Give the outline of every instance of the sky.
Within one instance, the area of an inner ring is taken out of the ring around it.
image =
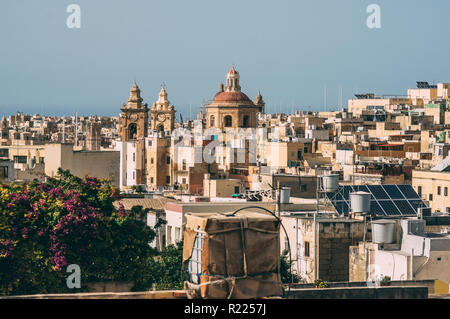
[[[118,115],[134,81],[140,86],[144,101],[150,105],[155,101],[164,82],[171,102],[184,118],[194,117],[203,101],[211,100],[233,64],[240,73],[242,90],[253,100],[260,89],[265,101],[267,112],[339,109],[356,93],[396,94],[403,95],[418,81],[450,82],[448,18],[450,11],[450,0],[419,1],[415,0],[279,0],[275,1],[259,0],[41,0],[0,0],[0,114],[12,115],[18,111],[48,115],[71,115],[77,112],[81,115]],[[81,9],[81,29],[68,29],[66,22],[69,15],[66,11],[69,4],[78,4]],[[381,29],[367,28],[367,6],[377,3],[381,10]]]

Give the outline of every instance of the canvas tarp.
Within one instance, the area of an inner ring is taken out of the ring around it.
[[[251,212],[241,212],[232,217],[216,213],[192,214],[186,215],[186,223],[184,235],[183,262],[187,262],[191,256],[197,231],[201,231],[205,233],[202,255],[202,270],[199,285],[186,282],[185,287],[191,297],[212,298],[255,298],[269,296],[280,296],[282,292],[280,277],[280,239],[279,235],[280,227],[279,221],[271,215]]]

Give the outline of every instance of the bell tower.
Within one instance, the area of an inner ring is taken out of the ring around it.
[[[225,91],[228,92],[241,92],[241,88],[239,84],[240,77],[239,73],[233,66],[231,70],[227,73],[226,82],[226,86]]]
[[[175,127],[175,114],[176,112],[174,108],[170,103],[168,99],[168,95],[165,89],[164,85],[163,85],[159,94],[158,101],[154,102],[151,111],[151,129],[157,131],[168,131],[172,132]]]
[[[122,141],[131,141],[144,139],[147,135],[148,127],[148,114],[149,110],[147,104],[143,104],[143,100],[140,94],[141,92],[137,84],[135,82],[130,91],[130,96],[127,104],[123,104],[120,122],[120,133]]]

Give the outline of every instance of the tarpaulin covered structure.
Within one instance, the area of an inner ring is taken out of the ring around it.
[[[194,261],[194,256],[202,260],[196,260],[198,282],[185,282],[185,288],[190,298],[221,299],[230,298],[234,299],[255,298],[283,295],[280,274],[280,221],[268,214],[242,211],[232,216],[215,213],[187,214],[184,235],[183,262],[185,266]],[[202,254],[192,255],[199,252]]]

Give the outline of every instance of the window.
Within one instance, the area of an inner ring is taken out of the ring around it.
[[[183,171],[187,170],[186,169],[186,159],[183,159],[182,168]]]
[[[135,123],[133,123],[129,125],[128,132],[128,139],[132,140],[137,138],[137,127]]]
[[[245,128],[249,126],[249,117],[248,115],[244,115],[243,118],[243,127]]]
[[[133,181],[135,178],[135,171],[133,171]]]
[[[152,142],[150,139],[148,142],[148,146],[151,147],[152,146]]]
[[[307,192],[307,184],[301,184],[300,187],[300,191],[303,192]]]
[[[9,149],[0,149],[0,157],[8,157],[9,155]]]
[[[232,118],[229,114],[228,116],[225,116],[224,119],[224,126],[227,127],[232,127]]]
[[[444,196],[448,196],[448,187],[444,187]]]
[[[26,164],[27,162],[27,156],[14,156],[14,162],[17,163]]]
[[[429,194],[429,201],[433,201],[433,194]]]
[[[135,162],[135,153],[133,153],[133,162]]]
[[[304,248],[305,246],[304,256],[306,257],[310,257],[310,243],[305,241],[304,245],[305,244]]]
[[[170,156],[167,156],[166,159],[166,163],[168,164],[172,163],[171,162]]]
[[[166,184],[170,184],[171,179],[170,176],[166,176]]]
[[[1,166],[0,169],[0,179],[4,179],[8,178],[8,166]]]
[[[417,191],[418,195],[421,196],[422,196],[422,187],[420,186],[418,186]]]
[[[177,242],[181,241],[181,231],[180,227],[175,227],[175,241]]]
[[[304,152],[305,154],[308,153],[308,147],[304,147]]]
[[[39,160],[41,164],[44,164],[44,157],[40,157]]]
[[[154,181],[154,178],[152,177],[151,176],[150,181],[153,185]]]
[[[240,192],[239,186],[235,186],[234,188],[234,192],[235,194],[239,194]]]
[[[215,117],[216,116],[212,115],[210,117],[210,126],[212,126],[210,127],[215,126]]]
[[[302,160],[302,151],[300,148],[297,152],[297,158],[298,160]]]
[[[441,195],[441,186],[438,186],[437,189],[437,195]]]
[[[151,164],[155,163],[154,162],[154,158],[151,158]]]

